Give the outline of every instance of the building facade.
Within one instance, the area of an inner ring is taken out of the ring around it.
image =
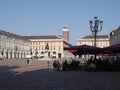
[[[70,55],[70,53],[66,51],[64,51],[64,47],[67,47],[72,46],[69,42],[69,28],[64,26],[62,30],[62,35],[58,36],[54,35],[40,36],[23,36],[23,37],[28,39],[30,42],[30,55],[37,56],[40,58],[46,57],[47,56],[53,58],[61,58],[67,55]]]
[[[54,35],[50,35],[52,36],[24,36],[24,38],[26,38],[30,40],[31,44],[30,45],[31,55],[36,56],[36,55],[40,57],[41,58],[45,57],[46,55],[46,51],[48,55],[46,56],[53,58],[60,58],[64,57],[64,56],[66,52],[64,51],[64,47],[68,47],[72,45],[68,43],[70,42],[68,42],[62,38]]]
[[[96,46],[101,48],[109,46],[109,36],[107,35],[97,35],[96,42]],[[77,39],[77,45],[85,45],[83,44],[94,46],[94,35],[88,35],[80,39]]]
[[[3,56],[7,59],[21,58],[25,58],[27,55],[31,55],[36,56],[36,55],[41,57],[45,57],[46,51],[49,57],[57,58],[61,58],[65,56],[67,54],[68,54],[65,50],[64,52],[64,47],[68,47],[72,45],[69,42],[69,29],[67,27],[63,27],[63,35],[61,36],[57,36],[53,35],[49,36],[50,35],[46,36],[22,36],[11,33],[1,30],[0,31],[0,57]]]
[[[5,57],[7,59],[21,58],[25,58],[26,55],[29,54],[29,50],[30,44],[29,40],[26,39],[18,35],[11,33],[1,30],[0,31],[0,55]]]
[[[120,43],[120,26],[115,30],[114,29],[111,33],[110,31],[110,45],[112,45]]]

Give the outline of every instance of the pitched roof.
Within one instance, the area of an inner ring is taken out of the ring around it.
[[[49,36],[45,35],[47,36],[21,36],[27,39],[61,39],[57,36],[53,35],[47,35]]]
[[[82,38],[83,39],[87,39],[94,38],[94,35],[88,35]],[[97,35],[97,38],[109,38],[109,36],[107,35]]]
[[[120,32],[120,25],[117,29],[110,32],[110,36],[113,35],[117,34],[118,32],[119,30]]]
[[[27,39],[22,37],[22,36],[15,34],[2,30],[0,30],[0,34],[3,35],[15,38],[20,39],[26,40]]]

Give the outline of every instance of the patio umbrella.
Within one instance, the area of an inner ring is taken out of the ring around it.
[[[118,44],[116,44],[103,48],[104,50],[104,52],[111,53],[120,53],[120,43]]]
[[[77,50],[67,50],[70,52],[75,55],[77,54]]]
[[[73,52],[71,53],[78,54],[95,54],[103,52],[102,51],[102,49],[98,47],[87,45],[82,45],[78,46],[73,46],[66,48],[63,49],[66,50],[77,50]]]

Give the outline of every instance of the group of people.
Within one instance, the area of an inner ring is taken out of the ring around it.
[[[54,69],[60,70],[60,64],[59,60],[54,60],[53,65]]]
[[[114,57],[110,56],[112,57],[107,57],[103,59],[101,58],[97,59],[96,57],[96,59],[92,57],[87,61],[87,66],[86,64],[87,67],[85,68],[89,71],[120,71],[120,57]]]
[[[64,71],[73,70],[79,69],[79,63],[81,62],[73,60],[68,62],[67,60],[66,60],[61,63],[60,64],[59,60],[54,60],[53,65],[54,69],[60,71],[60,70]]]

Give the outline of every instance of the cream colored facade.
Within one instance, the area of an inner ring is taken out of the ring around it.
[[[97,35],[96,42],[96,46],[101,48],[109,46],[109,39],[108,35]],[[83,44],[94,46],[94,36],[93,35],[90,35],[86,36],[80,39],[77,39],[77,45],[85,45]]]
[[[114,30],[110,33],[110,45],[112,45],[120,43],[120,27],[119,25],[118,29]]]
[[[25,39],[18,35],[11,33],[1,30],[0,31],[0,55],[4,56],[6,59],[22,58],[25,58],[26,55],[30,53],[29,52],[30,48],[29,50],[30,42],[26,39]]]
[[[70,42],[65,41],[63,38],[56,36],[24,36],[24,37],[29,39],[31,42],[30,47],[31,53],[32,55],[36,55],[40,57],[40,58],[45,57],[46,52],[47,52],[48,55],[48,57],[59,58],[65,57],[63,56],[67,53],[64,51],[64,47],[68,47],[72,45],[68,43]],[[48,43],[48,47],[47,51],[46,50],[46,46]]]

